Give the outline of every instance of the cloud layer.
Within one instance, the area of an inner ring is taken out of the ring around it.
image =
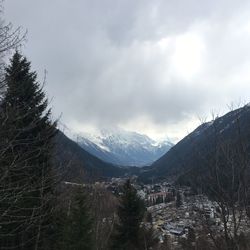
[[[86,126],[114,126],[119,125],[129,129],[140,130],[153,136],[167,135],[171,137],[181,138],[189,130],[197,126],[197,116],[207,117],[213,108],[218,112],[224,112],[225,105],[239,100],[249,102],[250,98],[250,6],[249,1],[214,0],[210,1],[180,0],[175,1],[157,0],[114,0],[53,0],[34,1],[30,0],[12,0],[5,3],[5,15],[7,20],[28,29],[28,41],[23,51],[32,62],[42,79],[44,69],[48,69],[47,88],[49,96],[53,98],[53,106],[56,117],[62,112],[62,121],[75,129],[80,129]]]

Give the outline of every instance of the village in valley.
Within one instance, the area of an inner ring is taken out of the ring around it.
[[[167,239],[175,249],[178,249],[181,240],[184,239],[193,240],[189,238],[196,237],[195,235],[207,234],[205,235],[208,236],[214,232],[218,235],[223,233],[224,229],[223,218],[219,204],[216,202],[211,200],[205,195],[201,193],[197,194],[190,187],[184,186],[177,186],[170,182],[165,182],[146,184],[138,184],[135,176],[132,181],[134,187],[137,191],[138,196],[143,200],[146,205],[147,211],[147,215],[143,223],[147,228],[153,228],[154,234],[162,244]],[[104,188],[118,197],[122,195],[122,187],[126,179],[124,178],[113,178],[109,181],[103,182],[96,182],[95,185]],[[243,232],[248,235],[250,232],[250,225],[246,215],[243,211],[242,214],[236,215],[241,217],[238,224],[238,228],[239,232]],[[229,214],[228,217],[227,226],[230,231],[234,225],[233,220],[233,215]]]

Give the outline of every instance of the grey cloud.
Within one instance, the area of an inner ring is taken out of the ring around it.
[[[50,97],[54,97],[53,102],[53,108],[56,117],[63,112],[62,120],[67,123],[73,120],[83,124],[87,122],[98,125],[114,125],[136,120],[141,117],[147,117],[156,125],[166,126],[166,131],[170,124],[178,124],[185,121],[194,114],[206,114],[212,109],[241,96],[246,100],[250,97],[245,90],[241,90],[250,76],[246,74],[245,79],[239,79],[240,83],[236,84],[235,80],[242,75],[242,69],[250,63],[249,45],[250,39],[250,32],[239,32],[243,24],[250,23],[248,1],[235,1],[229,0],[215,1],[203,1],[189,0],[185,1],[147,0],[129,1],[117,0],[56,0],[52,1],[12,0],[5,3],[6,19],[17,25],[21,25],[28,29],[28,42],[23,49],[42,79],[44,69],[48,70],[47,84],[46,88]],[[190,79],[183,77],[174,70],[172,57],[175,49],[175,39],[189,32],[193,32],[201,38],[205,46],[202,58],[202,69]],[[165,49],[159,49],[159,40],[164,39],[170,39]]]

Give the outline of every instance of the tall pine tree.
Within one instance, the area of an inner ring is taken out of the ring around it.
[[[63,217],[59,226],[59,236],[57,249],[66,250],[89,250],[93,249],[93,221],[92,216],[88,207],[87,196],[82,186],[78,188],[73,190],[74,193],[71,198],[67,207],[67,210]]]
[[[1,176],[0,189],[1,193],[0,214],[0,241],[1,249],[44,249],[44,241],[46,232],[49,227],[50,221],[49,217],[52,210],[51,203],[54,181],[52,172],[51,157],[53,146],[52,140],[56,133],[55,123],[51,122],[50,113],[52,112],[48,108],[48,103],[42,88],[38,83],[36,73],[31,71],[31,67],[30,62],[17,51],[11,60],[10,65],[6,68],[5,81],[5,92],[2,100],[0,104],[0,131],[1,135],[0,142],[0,172]]]
[[[131,184],[129,179],[125,184],[123,190],[123,194],[121,198],[121,202],[118,208],[118,213],[119,221],[115,227],[115,233],[113,239],[112,246],[111,248],[115,250],[129,250],[140,249],[141,242],[140,241],[141,236],[140,235],[141,231],[140,229],[140,225],[144,216],[145,208],[143,201],[137,196],[137,192]]]

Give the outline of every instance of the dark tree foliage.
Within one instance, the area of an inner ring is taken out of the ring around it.
[[[57,246],[59,247],[55,249],[70,250],[89,250],[93,249],[94,242],[93,241],[93,220],[88,207],[87,197],[83,189],[79,188],[73,196],[72,201],[69,202],[69,205],[66,213],[61,215],[65,217],[61,221],[58,228],[59,232],[59,236]]]
[[[138,197],[136,191],[131,184],[129,179],[125,184],[123,190],[123,194],[121,198],[121,202],[118,208],[118,212],[119,221],[115,227],[115,234],[113,240],[112,249],[120,249],[124,250],[135,249],[139,249],[140,243],[140,225],[144,216],[145,208],[143,201]]]
[[[180,244],[184,250],[195,250],[195,246],[196,238],[195,232],[193,228],[189,228],[188,231],[188,233],[187,238],[182,238],[178,241],[180,241]]]
[[[147,212],[146,216],[146,220],[147,222],[152,224],[153,220],[152,213],[151,212]]]
[[[53,196],[54,182],[52,171],[51,157],[53,146],[52,140],[56,133],[56,124],[51,122],[50,115],[50,109],[48,109],[48,103],[42,88],[37,81],[36,73],[31,71],[30,63],[17,51],[12,58],[10,64],[6,69],[5,80],[6,91],[0,104],[0,174],[1,178],[0,185],[1,194],[0,213],[0,220],[1,232],[0,241],[1,249],[44,249],[45,240],[45,236],[50,227],[50,217],[52,210],[51,200]]]
[[[180,192],[178,191],[176,195],[176,207],[178,208],[182,205],[182,201]]]

